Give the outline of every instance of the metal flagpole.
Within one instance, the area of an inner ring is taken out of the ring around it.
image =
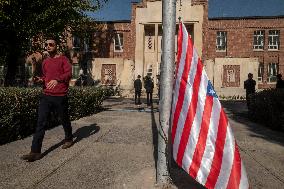
[[[173,80],[175,61],[175,44],[176,22],[176,0],[162,0],[162,23],[163,27],[162,50],[161,75],[160,90],[160,101],[159,105],[160,115],[160,126],[158,129],[158,150],[157,173],[157,185],[169,184],[169,175],[168,164],[170,160],[169,157],[168,150],[169,146],[167,145],[168,141],[168,136],[170,120],[171,105],[172,99],[173,84]]]

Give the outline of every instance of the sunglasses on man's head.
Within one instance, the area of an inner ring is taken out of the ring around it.
[[[45,47],[49,46],[50,47],[54,47],[55,45],[55,43],[45,43]]]

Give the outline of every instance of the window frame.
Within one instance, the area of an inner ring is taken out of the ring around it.
[[[115,33],[113,38],[114,52],[123,52],[123,44],[124,46],[123,41],[123,33]],[[116,47],[119,47],[119,49],[116,49]],[[115,40],[118,39],[118,41]],[[116,38],[117,37],[119,38]]]
[[[216,34],[216,51],[219,52],[226,52],[227,48],[227,31],[217,31]]]
[[[271,62],[273,63],[268,63],[267,68],[267,83],[276,83],[277,80],[276,75],[278,74],[279,70],[279,63],[275,63]],[[275,69],[275,73],[272,73],[271,75],[271,65],[275,65],[276,66]]]
[[[72,79],[78,79],[80,75],[79,76],[80,69],[80,65],[76,63],[77,64],[72,64]],[[77,69],[79,70],[74,70]]]
[[[147,66],[146,75],[149,75],[151,78],[153,75],[153,65],[152,64],[148,64]]]
[[[76,50],[77,50],[81,49],[81,40],[78,36],[74,35],[73,34],[72,41],[72,45],[73,47],[72,48]]]
[[[264,63],[259,63],[258,68],[258,74],[257,79],[258,77],[258,82],[262,83],[263,82],[264,70]]]
[[[83,45],[84,43],[83,48],[84,52],[90,52],[90,38],[89,37],[85,37],[84,40]]]
[[[265,36],[265,31],[263,30],[255,30],[254,33],[253,48],[254,51],[262,51],[264,50]]]
[[[32,64],[27,64],[25,65],[26,73],[30,79],[31,77],[32,79],[33,75]]]
[[[268,50],[273,51],[278,51],[280,47],[280,30],[269,30],[268,39]],[[275,33],[272,33],[273,32]],[[274,48],[275,47],[277,48]]]

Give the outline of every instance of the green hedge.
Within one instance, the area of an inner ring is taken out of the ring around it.
[[[270,90],[266,90],[262,91],[250,96],[251,103],[249,107],[248,108],[250,117],[256,121],[263,123],[269,127],[273,129],[279,130],[282,129],[284,122],[284,89],[268,89]]]
[[[26,137],[33,133],[35,129],[37,118],[37,112],[39,100],[42,93],[42,89],[38,88],[5,88],[1,87],[0,92],[0,145],[8,142]],[[90,115],[100,110],[101,110],[101,105],[105,97],[110,94],[109,90],[107,89],[91,87],[86,87],[82,88],[76,87],[72,87],[69,91],[69,111],[71,120],[75,120],[80,118],[86,116]],[[48,127],[52,127],[59,124],[58,119],[54,117],[54,113],[50,115],[50,122]]]

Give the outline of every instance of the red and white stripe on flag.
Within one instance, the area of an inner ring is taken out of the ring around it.
[[[177,64],[172,109],[172,116],[171,116],[172,130],[173,156],[178,165],[181,167],[192,177],[207,188],[213,188],[220,189],[226,188],[230,189],[245,188],[249,188],[246,172],[241,160],[240,154],[231,129],[227,117],[207,76],[202,63],[183,23],[179,25]]]

